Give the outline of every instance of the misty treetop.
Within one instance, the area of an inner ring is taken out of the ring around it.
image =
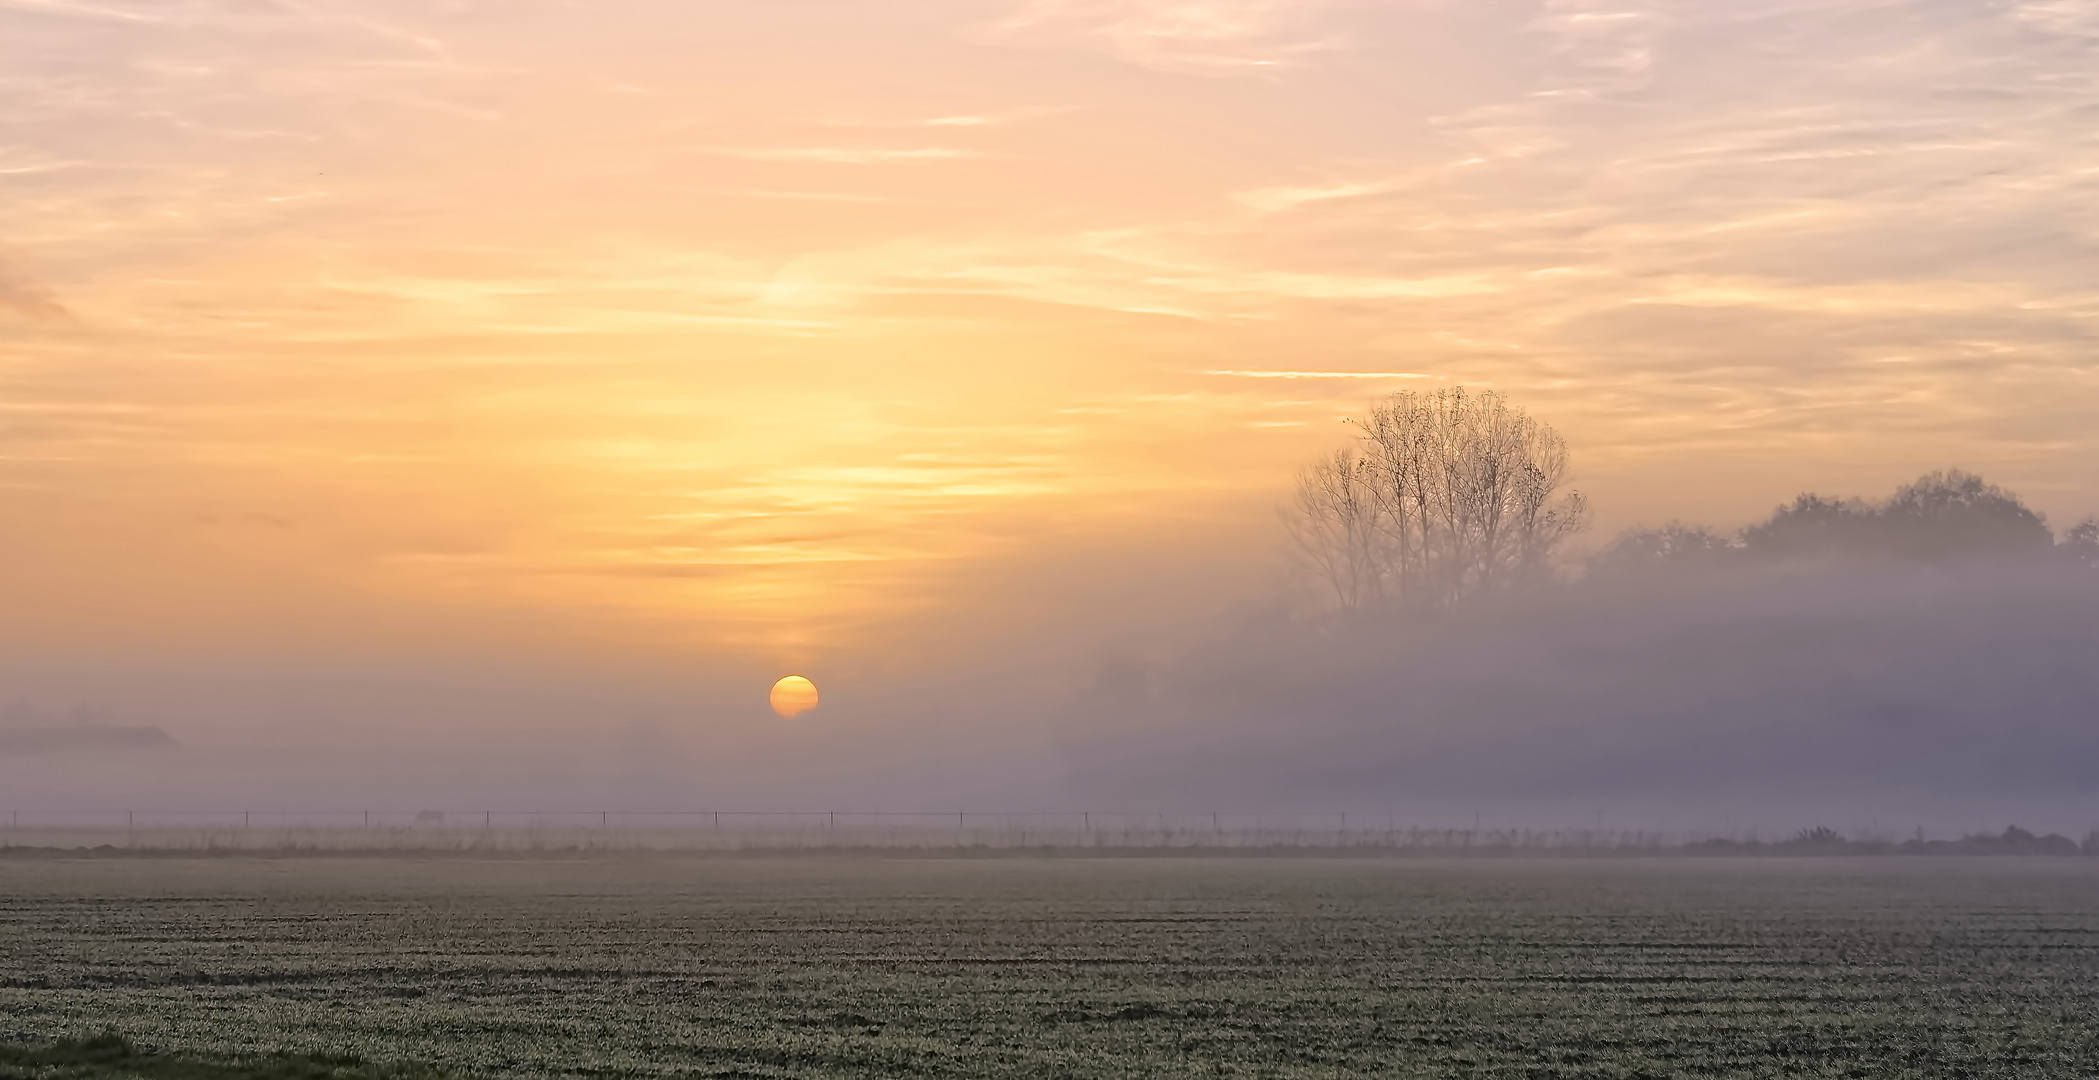
[[[1578,492],[1566,491],[1570,454],[1560,434],[1496,392],[1453,387],[1426,393],[1401,391],[1375,406],[1358,424],[1355,442],[1303,471],[1287,523],[1303,566],[1341,608],[1352,610],[1392,608],[1434,611],[1453,609],[1479,598],[1514,592],[1549,578],[1560,547],[1587,524],[1587,501]]]
[[[1670,525],[1626,532],[1588,561],[1590,574],[1615,577],[1750,564],[1853,564],[1888,561],[2007,560],[2061,559],[2099,567],[2099,522],[2089,518],[2068,529],[2059,543],[2042,516],[2025,505],[2017,495],[1970,473],[1955,469],[1926,474],[1878,502],[1808,493],[1774,510],[1770,516],[1729,536],[1705,526]]]

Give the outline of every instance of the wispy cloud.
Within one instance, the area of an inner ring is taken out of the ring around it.
[[[1319,18],[1325,11],[1340,5],[1336,0],[1027,0],[1013,14],[986,29],[994,39],[1079,43],[1102,49],[1132,63],[1161,69],[1208,73],[1233,73],[1280,66],[1307,53],[1337,47],[1342,37]]]
[[[1648,85],[1656,63],[1670,8],[1656,0],[1545,0],[1544,9],[1531,28],[1552,38],[1559,58],[1578,78],[1557,88],[1558,93],[1598,94],[1632,91]]]
[[[49,287],[31,278],[5,259],[0,259],[0,309],[11,311],[17,315],[37,322],[66,322],[72,319],[71,313],[62,305]]]
[[[1363,181],[1352,181],[1315,185],[1271,187],[1236,193],[1233,197],[1241,203],[1263,211],[1287,211],[1307,204],[1385,195],[1403,188],[1408,183],[1403,177],[1390,177]]]
[[[1074,106],[1030,105],[979,114],[959,114],[936,117],[922,121],[926,126],[945,127],[998,127],[1071,112],[1075,110]]]
[[[1209,370],[1201,373],[1210,376],[1260,379],[1311,380],[1413,380],[1438,378],[1434,375],[1411,372],[1315,371],[1273,370]]]
[[[0,282],[6,337],[0,487],[88,494],[148,516],[162,492],[207,491],[228,507],[299,519],[316,580],[581,611],[638,611],[683,625],[778,627],[903,603],[936,573],[1057,520],[1081,526],[1186,510],[1194,487],[1262,504],[1339,405],[1430,377],[1508,387],[1575,437],[1605,513],[1635,515],[1664,498],[1761,501],[1766,491],[1681,480],[1707,454],[1774,484],[1952,459],[1989,471],[2075,518],[2099,500],[2083,462],[2099,451],[2091,250],[2099,241],[2099,76],[2090,63],[2093,5],[2061,0],[1984,5],[1903,0],[1565,1],[1517,7],[1340,0],[1044,0],[1004,5],[993,28],[957,26],[954,6],[884,6],[886,36],[811,24],[787,5],[513,3],[503,28],[425,5],[86,0],[132,19],[56,14],[65,3],[0,0],[0,124],[9,131],[0,235],[66,295],[20,272]],[[1177,81],[1101,69],[1101,54],[1154,72],[1240,74],[1285,70],[1341,45],[1378,78]],[[709,568],[663,589],[605,586],[625,563]],[[672,64],[602,20],[649,26],[693,55]],[[67,308],[93,316],[96,338],[26,326]],[[1024,123],[1052,111],[1011,101],[1080,102],[1072,123]],[[1045,47],[1021,65],[983,43]],[[1865,490],[1893,476],[1830,478]]]
[[[2067,35],[2086,38],[2099,37],[2099,7],[2088,0],[2027,0],[2012,7],[2014,16],[2024,22]]]
[[[857,165],[870,164],[928,162],[981,156],[978,152],[962,149],[938,147],[925,148],[773,147],[704,147],[702,152],[757,161]]]
[[[59,0],[0,0],[0,10],[11,9],[33,14],[133,23],[148,23],[158,21],[155,17],[134,12],[88,4],[70,3]]]
[[[706,190],[710,193],[736,197],[773,200],[860,203],[892,203],[900,201],[897,197],[857,193],[761,189],[714,188]]]

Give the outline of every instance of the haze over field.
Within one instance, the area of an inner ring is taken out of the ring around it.
[[[159,727],[177,748],[0,755],[0,789],[21,806],[694,806],[1352,808],[1585,820],[1599,812],[1787,828],[1818,812],[1964,827],[2023,812],[2081,831],[2099,759],[2099,607],[2070,529],[2098,506],[2099,5],[2085,0],[1051,0],[759,3],[317,0],[0,0],[0,728]],[[1373,401],[1456,386],[1495,389],[1564,436],[1589,523],[1556,554],[1554,586],[1476,612],[1339,616],[1310,598],[1279,520],[1301,467],[1347,443]],[[1626,582],[1586,569],[1624,530],[1696,521],[1731,539],[1804,491],[1881,500],[1926,472],[1957,466],[2011,491],[2063,549],[1880,552]],[[822,706],[788,722],[768,709],[768,688],[791,673],[820,685]]]

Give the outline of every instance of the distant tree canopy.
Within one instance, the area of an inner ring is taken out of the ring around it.
[[[1779,557],[1880,556],[1939,558],[1970,555],[2030,553],[2052,547],[2054,540],[2043,519],[2010,493],[1967,472],[1952,470],[1929,474],[1901,488],[1889,500],[1876,504],[1804,495],[1743,533],[1743,546],[1751,552]]]
[[[2088,517],[2067,531],[2060,546],[2067,558],[2087,567],[2099,570],[2099,518]]]
[[[1879,502],[1805,494],[1730,538],[1706,527],[1675,524],[1625,533],[1589,561],[1591,573],[1611,575],[1715,566],[1723,562],[1813,562],[1887,560],[1938,560],[1984,557],[2018,557],[2057,553],[2099,566],[2099,522],[2088,520],[2070,529],[2059,546],[2043,518],[2010,492],[1962,470],[1928,473]]]
[[[1658,568],[1689,569],[1716,566],[1736,555],[1738,542],[1707,527],[1671,523],[1659,528],[1636,530],[1624,534],[1588,560],[1588,570],[1593,575],[1629,575]]]
[[[1579,493],[1562,491],[1568,479],[1568,451],[1561,435],[1494,392],[1457,387],[1427,393],[1401,392],[1378,404],[1362,422],[1355,442],[1305,469],[1286,519],[1301,562],[1324,593],[1341,609],[1449,610],[1478,598],[1510,592],[1549,577],[1557,550],[1587,523],[1587,503]]]

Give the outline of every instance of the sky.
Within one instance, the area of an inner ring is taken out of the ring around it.
[[[677,0],[0,0],[0,593],[14,696],[204,730],[264,698],[253,672],[378,671],[511,688],[538,678],[760,710],[772,677],[801,670],[825,686],[827,708],[998,668],[996,684],[922,691],[951,706],[1018,694],[1030,658],[1092,655],[1118,635],[1223,609],[1270,588],[1290,475],[1381,393],[1461,384],[1498,389],[1565,433],[1598,522],[1589,540],[1676,518],[1738,526],[1801,490],[1876,493],[1934,467],[1978,470],[2065,524],[2098,508],[2099,1],[2085,0],[779,0],[694,4]]]

